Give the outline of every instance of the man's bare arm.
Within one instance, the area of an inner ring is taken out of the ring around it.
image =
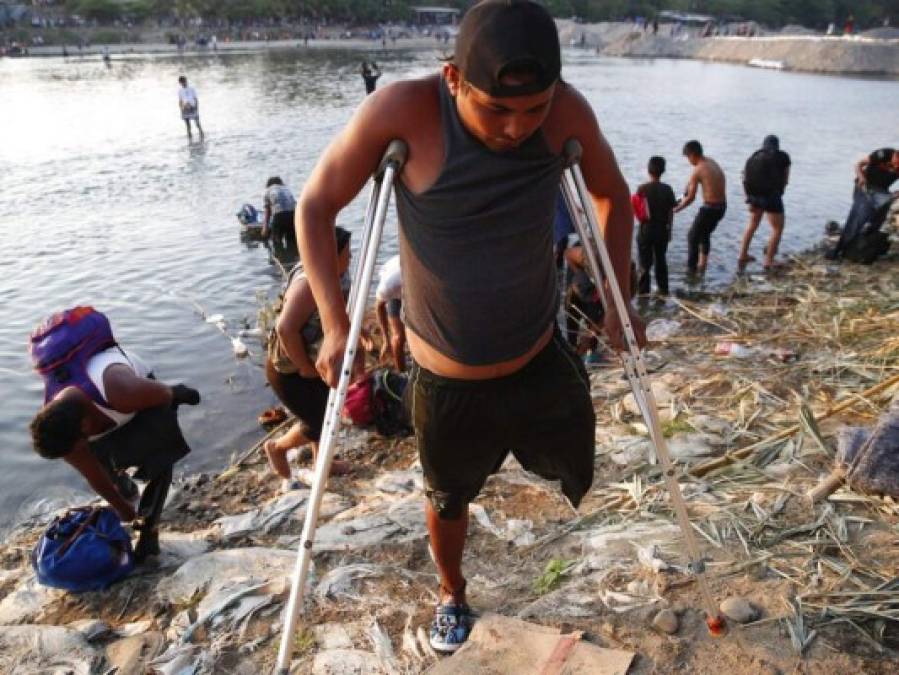
[[[700,182],[699,170],[697,167],[693,172],[688,183],[685,195],[676,205],[673,210],[674,213],[678,213],[688,207],[695,199],[697,194],[699,182]]]
[[[122,520],[127,522],[133,520],[136,516],[133,506],[123,498],[116,488],[107,472],[90,451],[85,441],[76,444],[73,450],[68,454],[64,456],[64,460],[72,466],[84,477],[95,493],[107,501],[117,513]]]
[[[865,170],[867,169],[869,162],[869,157],[866,156],[857,162],[855,166],[855,173],[857,182],[860,186],[864,186],[866,182]]]
[[[284,299],[283,308],[276,324],[276,331],[280,341],[290,360],[304,377],[313,377],[317,375],[314,364],[308,355],[301,334],[301,329],[315,310],[315,302],[308,283],[293,283],[288,289]]]
[[[333,232],[337,215],[359,192],[376,169],[389,142],[400,135],[397,130],[409,112],[408,82],[398,82],[368,95],[347,126],[326,149],[303,189],[296,211],[296,226],[298,247],[315,301],[321,316],[325,337],[318,363],[319,372],[330,387],[336,385],[349,326],[343,295],[340,289],[336,244]]]

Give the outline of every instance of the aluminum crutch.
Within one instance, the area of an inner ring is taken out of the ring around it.
[[[566,167],[562,182],[563,194],[584,249],[598,291],[606,311],[610,311],[609,301],[602,289],[605,281],[621,322],[626,348],[621,354],[626,374],[644,419],[671,498],[672,503],[690,560],[689,567],[697,582],[707,613],[706,622],[710,633],[717,636],[725,632],[726,626],[708,587],[704,574],[705,565],[700,553],[677,478],[677,472],[671,461],[666,440],[662,432],[655,400],[648,379],[645,364],[630,321],[628,307],[616,278],[610,257],[599,227],[579,164],[582,154],[581,144],[575,139],[568,139],[564,148]]]
[[[351,290],[348,305],[350,328],[337,388],[330,391],[313,480],[288,602],[286,609],[276,668],[276,675],[287,675],[289,670],[295,631],[303,603],[306,580],[311,560],[313,542],[321,505],[335,450],[336,435],[340,422],[340,415],[349,385],[363,321],[365,308],[394,181],[404,164],[407,156],[407,146],[403,141],[395,140],[389,144],[376,175],[367,212],[359,263],[355,266],[358,277]]]

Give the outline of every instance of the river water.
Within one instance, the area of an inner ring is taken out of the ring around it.
[[[27,423],[41,403],[41,382],[30,370],[26,347],[28,332],[48,313],[76,304],[91,304],[109,314],[120,343],[146,357],[162,380],[187,382],[203,392],[202,406],[182,409],[181,419],[193,452],[178,468],[185,472],[215,469],[260,437],[255,415],[275,400],[263,381],[259,343],[248,340],[251,358],[236,360],[229,339],[203,316],[221,314],[229,336],[254,323],[261,299],[275,296],[282,276],[266,248],[241,241],[235,214],[244,201],[259,205],[266,177],[276,174],[298,189],[324,147],[350,116],[363,94],[358,61],[375,56],[385,73],[380,83],[423,74],[439,66],[436,51],[365,53],[334,50],[299,50],[190,56],[122,56],[107,67],[97,58],[65,61],[59,58],[0,60],[0,215],[0,395],[0,526],[15,521],[50,501],[72,501],[86,495],[84,483],[65,463],[42,460],[31,451]],[[745,216],[738,179],[744,160],[767,133],[776,133],[793,159],[792,179],[786,196],[787,226],[782,251],[799,251],[818,241],[825,220],[842,218],[848,209],[853,160],[876,147],[897,142],[898,82],[814,76],[687,61],[610,59],[569,51],[562,74],[589,99],[632,187],[641,182],[647,157],[657,153],[669,158],[668,180],[679,194],[690,172],[679,151],[684,141],[698,137],[729,175],[730,210],[715,234],[707,284],[719,285],[730,281]],[[198,90],[206,141],[189,145],[177,110],[177,76],[183,72]],[[679,217],[669,258],[675,288],[682,286],[685,238],[692,211]],[[358,231],[364,204],[359,198],[345,211],[340,224]],[[397,249],[392,225],[381,254],[384,258]],[[754,249],[758,255],[767,233],[762,230]]]

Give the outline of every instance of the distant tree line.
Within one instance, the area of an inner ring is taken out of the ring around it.
[[[859,29],[882,24],[885,19],[892,25],[899,23],[899,0],[544,0],[550,11],[557,17],[579,17],[587,21],[620,20],[638,16],[652,17],[662,9],[707,14],[722,18],[753,20],[771,26],[795,24],[821,29],[833,22],[841,26],[851,14]],[[233,21],[276,18],[294,21],[302,19],[319,20],[323,19],[364,23],[407,20],[412,16],[409,7],[421,3],[407,0],[67,0],[63,3],[68,11],[103,22],[126,18],[136,23],[152,17],[223,19]],[[432,3],[463,9],[473,3],[465,0],[436,0]]]

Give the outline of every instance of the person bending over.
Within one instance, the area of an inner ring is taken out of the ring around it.
[[[169,386],[154,379],[149,367],[137,356],[116,346],[96,354],[87,361],[86,370],[93,388],[90,392],[75,386],[65,387],[36,414],[30,426],[34,449],[40,456],[49,459],[63,459],[81,474],[95,492],[109,503],[124,522],[136,522],[140,534],[134,553],[137,563],[159,553],[158,526],[173,475],[173,465],[190,452],[177,420],[177,407],[182,404],[197,405],[201,400],[197,391],[182,384]],[[146,482],[136,510],[132,504],[137,488],[124,471],[136,467],[134,478]]]
[[[890,193],[891,186],[899,177],[899,151],[891,148],[880,148],[859,161],[855,168],[855,185],[853,195],[853,202],[837,245],[825,254],[826,259],[836,260],[844,256],[853,261],[870,263],[889,249],[888,237],[880,230],[887,217],[891,203],[899,196],[899,192]]]
[[[413,362],[407,395],[426,486],[426,521],[440,582],[440,598],[429,633],[433,648],[453,652],[467,639],[472,622],[461,563],[468,528],[468,504],[479,494],[488,476],[499,469],[510,449],[525,468],[560,483],[563,494],[577,506],[593,479],[595,418],[585,367],[557,332],[559,292],[553,255],[553,217],[564,164],[563,144],[574,136],[583,146],[581,165],[621,289],[628,298],[632,216],[627,184],[587,102],[572,86],[560,80],[560,48],[554,20],[540,4],[523,0],[485,0],[470,8],[461,22],[453,56],[439,74],[389,84],[370,95],[322,155],[305,186],[297,211],[297,240],[325,332],[316,365],[326,385],[336,386],[349,330],[333,238],[327,236],[339,212],[358,194],[379,164],[390,141],[401,138],[408,145],[408,159],[396,185],[406,333]],[[613,311],[605,314],[604,327],[614,347],[622,346],[620,317]],[[629,310],[639,340],[643,341],[642,322]]]
[[[267,180],[263,199],[264,213],[263,220],[262,237],[267,238],[271,237],[277,245],[284,247],[296,245],[294,219],[295,215],[296,201],[294,195],[283,183],[282,179],[276,175]]]

